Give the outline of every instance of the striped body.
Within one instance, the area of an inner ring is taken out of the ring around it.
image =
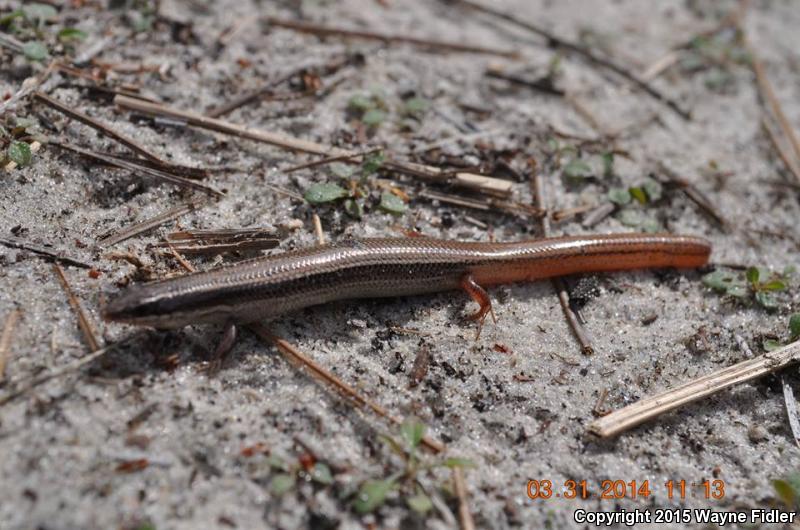
[[[703,238],[663,234],[619,234],[554,238],[508,243],[459,242],[420,238],[365,239],[295,251],[259,258],[212,270],[129,288],[105,308],[105,319],[161,328],[174,328],[197,323],[247,323],[272,318],[306,307],[336,300],[402,296],[458,289],[462,278],[469,274],[481,286],[535,280],[578,273],[666,267],[690,268],[706,264],[711,246]]]

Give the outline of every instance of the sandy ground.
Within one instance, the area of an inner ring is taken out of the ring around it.
[[[461,316],[473,307],[462,293],[321,306],[275,321],[272,329],[397,416],[420,417],[431,436],[448,444],[446,455],[470,459],[476,466],[466,471],[470,508],[478,528],[584,528],[573,521],[574,511],[672,507],[754,508],[774,505],[772,482],[796,467],[797,457],[776,376],[746,384],[670,414],[608,442],[585,434],[601,393],[609,392],[604,405],[611,410],[749,356],[739,347],[742,340],[758,355],[763,334],[787,335],[786,316],[799,306],[794,287],[772,313],[756,306],[731,305],[700,283],[701,273],[659,271],[592,276],[595,293],[581,310],[597,354],[582,357],[549,283],[493,288],[498,324],[488,323],[479,341]],[[364,480],[387,478],[403,465],[378,435],[399,430],[344,403],[245,331],[220,374],[210,378],[201,371],[222,331],[212,326],[157,332],[101,323],[99,309],[125,279],[136,276],[133,265],[108,258],[111,251],[133,253],[159,277],[181,269],[153,247],[176,223],[105,249],[95,245],[101,235],[155,215],[189,197],[188,192],[101,166],[45,146],[28,167],[4,173],[0,181],[0,233],[60,248],[102,271],[95,279],[85,269],[66,267],[67,278],[107,343],[129,340],[83,371],[44,384],[0,408],[0,529],[140,528],[449,528],[457,510],[447,469],[419,472],[418,481],[442,503],[422,518],[405,505],[413,487],[393,492],[381,509],[364,517],[353,510],[353,497]],[[532,78],[545,72],[554,54],[538,38],[480,16],[433,2],[350,0],[339,2],[162,2],[162,15],[191,24],[194,37],[183,43],[158,23],[155,31],[133,34],[120,13],[73,7],[61,13],[89,35],[79,52],[108,37],[98,60],[166,66],[163,72],[118,75],[171,106],[203,111],[302,65],[323,63],[344,52],[363,52],[365,64],[344,69],[339,83],[326,98],[248,105],[226,117],[235,122],[344,146],[357,128],[345,110],[352,96],[379,90],[391,113],[370,140],[396,153],[463,134],[457,126],[472,122],[495,148],[519,150],[511,165],[524,172],[526,155],[538,158],[551,202],[558,209],[602,201],[609,184],[602,179],[576,187],[566,185],[547,146],[550,127],[588,137],[598,134],[566,101],[486,78],[483,71],[492,63]],[[772,184],[782,171],[760,126],[762,112],[750,69],[734,65],[720,87],[713,73],[672,69],[653,83],[694,113],[689,123],[613,75],[568,56],[561,60],[558,86],[576,94],[608,131],[643,122],[615,144],[631,156],[615,158],[616,185],[635,186],[662,161],[706,193],[735,226],[723,233],[678,192],[648,209],[668,231],[706,236],[714,245],[712,260],[783,269],[796,261],[797,196]],[[182,228],[280,227],[295,218],[303,227],[282,235],[281,249],[314,245],[311,214],[319,212],[328,237],[397,235],[397,226],[446,239],[513,240],[538,235],[535,220],[414,200],[399,219],[372,207],[359,222],[336,207],[317,208],[275,192],[268,184],[302,194],[310,184],[336,178],[324,168],[288,174],[281,170],[312,158],[200,130],[133,123],[127,114],[75,87],[75,79],[54,75],[42,87],[52,96],[108,124],[170,160],[191,165],[240,169],[214,173],[207,181],[228,194],[179,220]],[[573,40],[585,29],[621,63],[642,70],[671,47],[716,24],[730,2],[519,1],[494,4]],[[11,341],[6,381],[65,366],[88,351],[52,265],[29,252],[0,247],[0,315],[23,311]],[[797,79],[800,13],[791,1],[758,1],[749,10],[746,26],[793,124],[800,124]],[[310,36],[264,26],[257,15],[296,16],[297,10],[317,22],[520,50],[521,61]],[[596,494],[602,480],[651,481],[649,499],[529,500],[525,491],[530,480],[585,480]],[[47,117],[60,131],[42,131],[102,151],[121,152],[109,139],[40,105],[21,107],[16,114]],[[304,472],[284,494],[274,489],[280,461],[294,472],[309,450],[333,470],[332,485],[315,482]],[[708,500],[694,487],[683,501],[667,499],[666,480],[697,482],[723,479],[725,499]],[[15,93],[25,76],[25,58],[4,51],[0,93]],[[410,133],[402,130],[397,110],[410,92],[432,104]],[[410,374],[419,349],[427,347],[433,359],[421,385],[409,387]],[[446,144],[444,152],[476,161],[474,141]],[[630,231],[613,215],[589,231],[599,233]],[[555,234],[586,233],[577,218],[553,225]],[[222,29],[241,24],[224,48],[212,54]],[[531,201],[527,181],[514,187],[516,201]],[[486,107],[488,116],[470,114],[460,104]],[[191,259],[197,268],[210,268],[220,259]],[[390,175],[412,192],[413,180]],[[601,168],[599,155],[586,154],[592,166]],[[174,354],[177,368],[163,361]]]

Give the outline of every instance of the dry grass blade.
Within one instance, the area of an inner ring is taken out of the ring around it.
[[[120,143],[128,148],[161,167],[168,167],[169,164],[156,155],[147,150],[137,142],[103,124],[96,120],[40,92],[34,92],[33,97],[61,113],[86,125],[96,130]]]
[[[356,64],[360,60],[358,54],[346,54],[337,57],[325,64],[313,66],[303,66],[277,78],[277,79],[268,82],[263,86],[239,96],[230,102],[210,110],[205,114],[209,117],[214,118],[219,118],[251,102],[270,94],[273,89],[282,84],[294,78],[303,76],[304,74],[312,72],[321,75],[330,75],[348,65]],[[313,90],[302,95],[306,96],[310,95],[314,95]]]
[[[744,39],[745,46],[751,59],[754,73],[763,99],[768,103],[771,110],[778,122],[783,133],[789,141],[794,152],[795,160],[800,159],[800,142],[793,128],[790,124],[786,116],[770,82],[765,69],[755,50],[750,44],[748,40]]]
[[[61,142],[50,142],[51,145],[79,154],[85,157],[100,161],[111,166],[130,171],[135,174],[141,173],[156,179],[186,188],[198,190],[211,195],[224,196],[224,193],[210,186],[160,170],[139,165],[132,162],[121,159],[79,147],[74,145]]]
[[[104,247],[109,247],[135,236],[142,234],[163,224],[193,211],[203,204],[205,201],[196,200],[171,208],[149,219],[136,223],[116,232],[106,235],[99,240],[98,244]]]
[[[124,96],[116,96],[113,101],[120,107],[153,116],[161,116],[184,121],[192,126],[223,133],[277,146],[290,150],[326,156],[346,156],[352,154],[352,152],[311,141],[303,140],[287,135],[250,128],[219,119],[206,116],[194,112],[177,109],[159,104],[147,102]]]
[[[280,242],[271,231],[260,229],[229,229],[225,230],[189,230],[171,233],[167,235],[167,242],[158,244],[157,246],[167,246],[175,251],[190,255],[207,254],[218,254],[248,250],[265,250],[275,248]]]
[[[187,178],[200,180],[208,177],[211,170],[223,172],[228,171],[245,171],[239,168],[230,168],[224,167],[210,168],[194,167],[174,164],[164,165],[156,163],[146,159],[114,153],[107,153],[107,155],[113,158],[133,163],[147,168],[159,170]]]
[[[294,166],[283,171],[285,173],[290,173],[305,169],[321,166],[340,161],[350,161],[354,158],[359,158],[380,152],[383,148],[375,148],[366,151],[356,152],[351,154],[328,157],[318,160]]]
[[[459,467],[453,467],[452,472],[454,490],[458,499],[458,510],[460,526],[462,530],[475,530],[475,525],[469,508],[466,482],[464,478],[463,470]]]
[[[265,341],[273,345],[290,361],[307,369],[313,376],[329,385],[342,395],[351,400],[360,407],[368,408],[381,417],[397,425],[403,423],[400,419],[392,415],[383,407],[362,396],[353,388],[342,381],[284,339],[273,335],[263,324],[252,324],[247,327]],[[443,451],[445,447],[442,443],[424,435],[422,442],[428,448],[437,453]]]
[[[791,387],[784,378],[781,378],[785,405],[790,426],[795,443],[800,447],[800,420],[798,413],[797,401]]]
[[[591,340],[587,332],[580,322],[577,316],[571,307],[568,293],[565,282],[560,278],[555,278],[550,281],[556,292],[564,315],[568,323],[579,343],[581,347],[581,350],[584,355],[592,355],[594,351]],[[535,204],[536,208],[547,213],[546,201],[543,180],[539,172],[534,172],[532,183]],[[549,217],[545,214],[540,220],[542,232],[544,237],[551,237]]]
[[[171,254],[176,260],[182,268],[189,273],[193,273],[197,272],[196,268],[190,263],[171,245],[167,244]]]
[[[497,210],[510,215],[517,215],[537,219],[544,216],[545,212],[533,206],[525,204],[500,200],[491,198],[480,198],[466,197],[461,195],[440,193],[435,191],[425,189],[418,193],[416,197],[445,203],[483,211],[490,211]]]
[[[598,206],[585,214],[581,224],[584,228],[592,228],[613,213],[616,208],[614,204],[609,201]]]
[[[97,334],[95,329],[82,307],[80,303],[72,290],[70,285],[62,268],[57,264],[53,264],[54,269],[64,290],[67,295],[69,303],[75,312],[78,318],[79,327],[91,351],[95,351],[99,349],[100,345],[97,339]]]
[[[542,93],[553,96],[562,97],[566,95],[565,91],[555,87],[550,76],[546,76],[532,80],[512,74],[507,74],[501,69],[496,67],[490,66],[486,71],[485,75],[492,78],[504,80],[514,85],[523,86]]]
[[[63,252],[52,250],[40,245],[33,244],[19,238],[8,236],[0,236],[0,244],[8,247],[21,249],[29,251],[51,260],[82,268],[91,269],[92,265],[64,255]]]
[[[13,309],[6,318],[4,327],[2,333],[0,336],[0,382],[4,379],[5,370],[10,352],[10,346],[16,324],[22,312],[17,309]]]
[[[765,130],[770,141],[787,169],[791,172],[798,184],[800,184],[800,167],[797,162],[787,150],[783,142],[767,119],[762,119],[762,125]]]
[[[668,179],[667,183],[671,184],[681,190],[685,196],[697,205],[700,209],[714,220],[722,229],[726,229],[730,226],[728,222],[711,202],[703,193],[687,180],[681,177],[662,162],[660,160],[658,164],[661,171]]]
[[[318,214],[314,213],[312,219],[314,230],[319,245],[324,245],[326,241],[323,229],[321,220]]]
[[[645,399],[614,412],[590,424],[589,431],[603,438],[615,436],[642,423],[681,406],[701,399],[729,387],[749,381],[778,370],[800,359],[800,342],[795,342],[779,349],[720,370],[685,383],[675,388]]]
[[[354,38],[384,42],[388,44],[395,43],[407,44],[449,52],[458,52],[484,54],[516,59],[520,57],[518,52],[510,50],[500,50],[481,46],[432,40],[401,35],[393,35],[367,31],[352,30],[320,25],[293,20],[284,20],[273,17],[267,17],[267,22],[272,25],[300,32],[322,36],[335,36],[347,38]]]

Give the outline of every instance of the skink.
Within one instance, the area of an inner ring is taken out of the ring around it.
[[[306,307],[344,299],[392,297],[459,289],[465,290],[481,307],[472,317],[482,321],[491,309],[490,299],[483,287],[580,273],[666,267],[691,268],[702,266],[707,262],[711,248],[709,242],[699,237],[663,234],[615,234],[551,238],[507,243],[462,242],[420,238],[360,239],[262,257],[215,269],[128,288],[105,307],[104,316],[106,320],[167,329],[202,323],[248,323],[273,318]]]

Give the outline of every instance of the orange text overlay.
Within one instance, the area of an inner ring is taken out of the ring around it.
[[[571,499],[606,499],[610,500],[629,499],[647,499],[652,495],[664,493],[669,500],[680,500],[691,498],[718,500],[725,498],[725,484],[723,480],[713,479],[696,482],[683,480],[669,480],[657,483],[649,480],[638,481],[634,480],[603,480],[598,483],[585,480],[567,480],[556,482],[546,479],[528,480],[527,487],[527,496],[534,500],[545,500],[558,498]]]

